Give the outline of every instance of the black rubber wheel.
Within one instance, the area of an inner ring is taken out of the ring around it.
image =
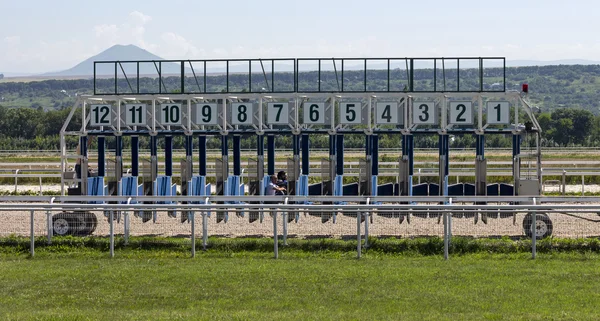
[[[83,226],[84,227],[79,230],[78,234],[81,235],[88,235],[92,234],[95,230],[97,226],[98,222],[97,218],[95,214],[90,212],[77,212],[74,214],[80,217],[80,221],[82,221]]]
[[[553,225],[551,220],[548,215],[544,214],[536,214],[536,224],[535,229],[536,239],[542,239],[551,236],[553,231]],[[532,237],[532,231],[534,228],[532,225],[532,221],[533,215],[530,213],[528,213],[523,220],[523,227],[526,237]]]
[[[61,236],[70,235],[74,235],[76,232],[75,226],[76,224],[73,219],[71,213],[61,213],[52,216],[52,220],[53,234]]]

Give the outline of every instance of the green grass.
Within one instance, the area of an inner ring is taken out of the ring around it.
[[[281,249],[280,260],[272,259],[272,241],[268,239],[211,239],[211,248],[206,252],[198,251],[196,258],[189,258],[189,240],[182,239],[134,238],[131,245],[125,247],[119,239],[116,258],[108,258],[106,238],[60,238],[51,246],[42,246],[44,240],[39,238],[35,258],[27,258],[27,239],[12,237],[0,239],[0,320],[176,320],[200,319],[277,320],[595,320],[600,317],[596,304],[600,301],[600,257],[597,240],[587,240],[595,246],[579,251],[541,251],[537,260],[531,260],[526,248],[528,244],[506,239],[480,240],[481,244],[523,244],[512,249],[510,254],[490,254],[482,248],[474,254],[455,254],[446,262],[439,254],[440,239],[433,238],[408,241],[389,239],[375,241],[371,250],[365,251],[362,260],[356,260],[352,241],[330,240],[294,241],[290,247]],[[426,256],[415,250],[394,251],[402,241],[417,248],[434,250]],[[467,239],[456,239],[458,249],[477,242]],[[541,244],[552,244],[553,240],[543,240]],[[585,241],[570,241],[581,245]]]

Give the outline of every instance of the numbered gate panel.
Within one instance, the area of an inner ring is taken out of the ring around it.
[[[191,114],[192,124],[198,126],[218,126],[221,122],[223,105],[215,102],[192,102]]]
[[[332,120],[331,114],[333,109],[333,107],[331,103],[327,101],[302,101],[299,114],[301,115],[301,119],[300,124],[303,125],[313,126],[314,125],[330,125]]]
[[[112,104],[91,104],[89,107],[89,123],[88,123],[90,127],[108,127],[116,125],[117,121],[116,106]]]
[[[151,106],[146,103],[127,103],[121,105],[121,115],[120,119],[121,121],[121,125],[127,127],[145,127],[151,124]]]
[[[474,105],[472,101],[464,100],[456,101],[448,101],[448,114],[447,123],[453,125],[474,125]]]
[[[368,125],[368,114],[369,104],[368,100],[364,101],[360,99],[349,99],[349,100],[338,101],[337,119],[336,123],[342,125]]]
[[[182,103],[178,102],[179,103],[164,103],[156,104],[155,116],[157,121],[157,125],[164,126],[181,126],[185,123],[183,120],[184,116],[183,112],[184,106]],[[185,107],[187,110],[187,105]]]
[[[279,100],[264,102],[263,100],[263,120],[265,125],[272,126],[283,126],[287,128],[294,128],[296,124],[296,112],[295,101],[292,99],[283,99]]]
[[[378,127],[389,125],[395,127],[404,125],[405,116],[406,108],[406,99],[402,98],[403,99],[396,100],[380,99],[375,102],[373,107],[373,123]]]
[[[229,105],[229,124],[233,126],[251,126],[257,123],[257,115],[255,115],[256,109],[257,104],[253,102],[249,101],[250,102],[231,102]]]
[[[492,125],[511,125],[510,114],[511,103],[508,101],[494,100],[490,100],[485,103],[486,109],[486,123]]]
[[[412,123],[416,125],[435,125],[439,124],[439,107],[436,101],[429,101],[419,100],[415,99],[412,103]]]

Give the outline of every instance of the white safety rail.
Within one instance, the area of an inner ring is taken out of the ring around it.
[[[196,251],[195,238],[200,235],[204,249],[208,246],[208,235],[241,235],[272,235],[274,239],[274,255],[278,257],[279,245],[285,246],[288,238],[309,236],[332,237],[355,236],[357,241],[357,254],[360,258],[362,248],[368,247],[368,236],[404,236],[408,230],[414,230],[413,236],[438,236],[444,239],[444,255],[448,259],[452,235],[501,237],[505,236],[523,238],[523,230],[531,237],[532,257],[536,256],[536,235],[552,227],[560,237],[590,237],[600,235],[600,197],[370,197],[306,197],[280,196],[264,197],[264,201],[271,204],[251,204],[252,197],[236,197],[210,196],[205,198],[203,204],[192,204],[199,198],[181,197],[88,197],[76,196],[54,197],[17,197],[0,197],[0,214],[6,222],[0,230],[0,235],[18,235],[31,237],[31,255],[34,255],[35,238],[47,237],[47,242],[52,242],[57,219],[52,218],[67,212],[90,213],[99,224],[90,235],[111,238],[110,256],[114,255],[115,238],[123,239],[127,243],[131,235],[189,235],[192,257]],[[265,217],[258,222],[250,223],[243,217],[251,211],[261,212]],[[229,222],[216,223],[214,213],[219,211],[227,212],[231,218]],[[146,211],[160,213],[152,220],[142,224],[140,215]],[[516,224],[516,216],[530,215],[531,221]],[[171,212],[187,215],[184,222],[169,216]],[[176,202],[171,204],[144,203],[168,201]],[[475,216],[481,220],[479,224],[472,224]],[[479,234],[481,230],[492,230],[484,235]],[[334,202],[328,206],[322,202]],[[277,241],[281,235],[282,245]],[[308,199],[313,203],[304,204]],[[528,234],[525,223],[530,229]],[[105,204],[110,201],[116,204]]]

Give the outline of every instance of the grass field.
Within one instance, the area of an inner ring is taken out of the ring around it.
[[[33,260],[4,244],[0,248],[0,320],[164,320],[214,319],[263,320],[588,320],[597,320],[600,316],[598,305],[600,299],[600,254],[588,252],[540,254],[534,262],[528,253],[454,255],[448,262],[438,255],[384,254],[372,251],[366,252],[361,260],[355,260],[355,251],[307,251],[286,249],[281,259],[275,261],[269,251],[230,251],[220,248],[198,253],[196,258],[190,258],[186,249],[136,248],[120,249],[117,257],[110,259],[104,248],[65,246],[39,247]]]

